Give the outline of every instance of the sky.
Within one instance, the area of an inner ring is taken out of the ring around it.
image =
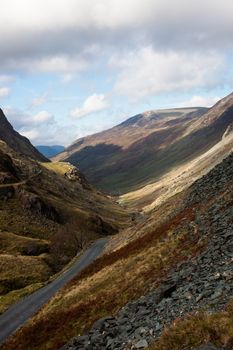
[[[109,128],[136,114],[149,110],[177,107],[200,106],[211,106],[222,97],[232,92],[233,74],[233,0],[72,0],[0,0],[0,106],[16,130],[30,139],[34,145],[68,145],[78,138]]]

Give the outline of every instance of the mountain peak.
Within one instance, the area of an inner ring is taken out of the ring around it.
[[[0,109],[0,140],[4,141],[5,143],[15,151],[19,153],[23,154],[29,157],[38,161],[41,161],[45,162],[49,160],[41,154],[31,143],[27,138],[21,135],[16,131],[14,129],[6,117],[2,109]]]

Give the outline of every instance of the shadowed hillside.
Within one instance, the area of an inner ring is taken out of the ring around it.
[[[78,140],[69,147],[54,159],[59,160],[67,160],[74,164],[78,165],[87,177],[89,181],[107,192],[116,193],[126,192],[130,190],[138,187],[165,172],[173,165],[170,159],[174,157],[175,150],[166,152],[167,147],[178,141],[192,121],[198,119],[208,109],[202,108],[194,109],[178,109],[146,112],[133,117],[113,128],[103,132]],[[175,163],[178,159],[173,159]],[[178,152],[177,157],[180,160]]]

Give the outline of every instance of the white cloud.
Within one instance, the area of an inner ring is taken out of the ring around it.
[[[32,100],[30,104],[30,106],[31,108],[38,107],[42,105],[47,102],[48,96],[48,92],[45,92],[45,93],[41,95],[36,97],[33,99]]]
[[[14,81],[15,78],[13,76],[5,74],[1,75],[0,76],[0,84],[10,83],[10,82]]]
[[[63,74],[61,78],[61,81],[66,84],[66,83],[70,83],[74,78],[74,75],[70,73],[65,73],[67,74]]]
[[[6,87],[0,87],[0,98],[6,97],[9,96],[10,92],[10,88]]]
[[[70,115],[74,118],[79,118],[83,117],[92,113],[99,112],[107,108],[108,107],[108,103],[104,94],[94,94],[88,97],[87,97],[82,106],[75,109],[71,111]]]
[[[115,99],[113,108],[121,108],[124,103],[128,113],[138,108],[136,104],[130,106],[122,96],[126,96],[135,101],[141,98],[144,105],[152,100],[148,97],[161,94],[188,93],[196,97],[189,101],[183,101],[192,104],[206,104],[211,103],[200,99],[201,91],[210,94],[210,90],[225,84],[226,90],[231,84],[229,80],[232,74],[226,65],[227,59],[233,63],[230,55],[233,39],[233,23],[232,19],[233,5],[232,0],[191,0],[187,1],[179,0],[61,0],[1,0],[0,29],[2,37],[0,56],[0,89],[10,86],[13,76],[20,77],[14,86],[15,94],[20,88],[20,102],[26,100],[25,96],[33,84],[39,88],[49,82],[58,98],[51,97],[49,106],[58,111],[60,102],[62,112],[71,109],[78,90],[87,96],[100,89],[99,81],[103,92],[115,82],[114,91],[107,94]],[[38,128],[41,140],[52,140],[56,127],[56,123],[52,115],[47,111],[36,112],[45,108],[41,106],[45,103],[48,95],[35,95],[26,113],[18,110],[11,111],[9,115],[15,127],[28,131]],[[76,119],[108,108],[108,104],[105,95],[95,93],[69,113]],[[69,136],[61,130],[56,133],[61,139]],[[73,79],[66,92],[63,83],[69,83]],[[75,94],[70,90],[75,87]],[[44,81],[43,74],[48,75]],[[57,75],[55,82],[53,75]],[[71,135],[73,131],[66,131]]]
[[[175,50],[183,49],[187,51],[212,49],[223,50],[231,50],[233,38],[233,23],[232,19],[233,5],[232,0],[190,0],[185,2],[181,0],[143,0],[103,0],[99,1],[85,0],[24,0],[18,2],[13,0],[2,0],[4,4],[1,9],[0,18],[0,31],[5,40],[1,42],[0,67],[16,70],[62,73],[71,73],[75,71],[81,71],[86,68],[88,64],[93,63],[104,54],[108,54],[112,50],[126,50],[151,45],[158,51]]]
[[[26,137],[31,141],[35,141],[40,135],[39,131],[37,129],[33,129],[27,130],[21,129],[20,128],[19,133],[22,135]]]
[[[41,142],[47,144],[55,138],[58,143],[59,138],[56,132],[57,126],[53,116],[50,112],[46,111],[41,111],[35,114],[31,114],[27,112],[8,106],[3,109],[4,112],[9,121],[12,125],[19,133],[28,138],[35,144],[39,144]],[[63,131],[63,138],[64,136],[64,128]]]
[[[3,109],[4,112],[6,116],[12,125],[18,130],[25,130],[32,127],[42,125],[46,125],[51,124],[55,121],[53,116],[50,112],[46,111],[41,111],[33,115],[29,113],[16,108],[13,108],[9,106]]]
[[[68,57],[67,55],[64,55],[60,56],[48,57],[41,59],[32,61],[32,65],[30,68],[31,71],[35,71],[45,73],[59,73],[70,74],[70,72],[79,72],[84,70],[87,68],[87,64],[84,60],[79,57]]]
[[[137,99],[147,96],[175,91],[188,91],[195,88],[212,88],[221,83],[226,69],[226,63],[223,55],[211,52],[202,54],[169,51],[164,53],[157,52],[150,46],[135,52],[131,52],[122,57],[118,56],[112,57],[109,63],[111,67],[117,67],[120,71],[114,89],[116,93],[128,96],[132,98]]]
[[[179,105],[176,106],[181,107],[211,107],[223,97],[219,96],[209,97],[199,96],[194,96],[188,100],[183,101],[177,104]]]
[[[7,60],[7,62],[0,64],[0,68],[15,71],[22,71],[32,73],[45,73],[60,74],[64,75],[69,74],[80,72],[86,70],[88,66],[88,62],[84,58],[79,55],[74,55],[71,57],[65,53],[61,55],[46,55],[43,57],[30,57],[25,56],[21,57],[15,57],[13,56]],[[39,52],[37,56],[40,56]]]
[[[39,123],[44,123],[52,120],[53,119],[53,115],[47,111],[42,111],[36,114],[37,115],[32,116],[31,120],[33,124],[34,123],[36,124]]]

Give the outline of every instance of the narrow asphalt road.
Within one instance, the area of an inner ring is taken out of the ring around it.
[[[72,266],[71,268],[66,271],[55,280],[50,283],[44,287],[40,289],[34,293],[24,298],[17,303],[10,307],[5,313],[0,316],[0,343],[2,343],[14,332],[20,327],[31,317],[62,287],[74,277],[82,270],[86,267],[98,257],[101,253],[108,239],[104,238],[99,240],[98,240],[91,245]]]

